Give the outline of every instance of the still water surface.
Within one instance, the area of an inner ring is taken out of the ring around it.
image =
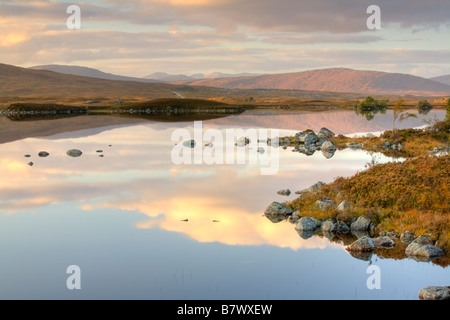
[[[308,156],[279,148],[279,169],[276,175],[262,175],[258,165],[175,165],[171,160],[171,152],[174,147],[171,135],[176,128],[185,128],[192,132],[194,123],[165,123],[139,121],[135,123],[117,124],[54,134],[46,137],[22,138],[0,144],[0,299],[342,299],[417,299],[419,289],[429,285],[449,285],[450,270],[430,262],[418,262],[409,258],[398,260],[382,258],[375,255],[368,261],[356,259],[347,253],[343,244],[319,236],[303,239],[289,222],[273,223],[263,216],[264,209],[273,201],[283,201],[295,199],[294,191],[302,190],[319,181],[330,182],[337,176],[350,176],[363,169],[374,155],[364,151],[350,150],[337,151],[332,158],[326,159],[321,152]],[[302,113],[254,112],[203,122],[204,129],[251,128],[275,128],[286,134],[311,128],[316,131],[326,126],[336,133],[376,132],[392,128],[392,114],[376,115],[372,122],[349,111]],[[81,269],[81,290],[68,290],[66,268],[77,264]],[[381,290],[367,288],[368,265],[379,265],[381,273]],[[416,127],[424,124],[423,119],[442,119],[445,112],[433,111],[428,115],[402,122],[400,127]],[[82,150],[84,154],[78,158],[67,157],[66,151],[74,148]],[[287,188],[293,192],[289,197],[279,196],[276,191]],[[38,157],[38,151],[46,151],[51,154],[45,158]],[[377,161],[383,162],[392,160],[376,154]],[[25,123],[7,124],[19,130]],[[58,119],[46,123],[58,127]]]

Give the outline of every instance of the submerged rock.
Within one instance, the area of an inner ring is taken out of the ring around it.
[[[450,286],[429,286],[420,290],[418,296],[419,294],[419,299],[424,300],[450,300]]]
[[[444,251],[441,248],[434,246],[432,241],[428,235],[422,235],[417,238],[409,244],[405,251],[406,255],[410,256],[419,257],[430,259],[441,256],[445,255]]]
[[[82,153],[80,150],[76,149],[71,149],[66,152],[67,155],[71,157],[79,157],[83,154]]]

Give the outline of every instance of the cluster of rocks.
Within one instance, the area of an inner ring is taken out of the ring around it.
[[[390,150],[398,151],[400,152],[405,150],[405,147],[401,142],[397,143],[392,143],[388,141],[387,141],[382,145],[375,145],[374,144],[373,149],[383,149],[387,151]]]
[[[295,135],[295,140],[297,143],[294,148],[292,152],[299,152],[307,155],[311,155],[320,150],[324,156],[324,157],[328,159],[334,156],[334,154],[337,149],[333,142],[329,139],[335,136],[335,134],[327,128],[321,128],[317,134],[310,130],[299,132]]]
[[[267,145],[274,147],[280,147],[281,146],[284,150],[291,146],[293,147],[293,152],[299,152],[308,155],[313,155],[315,152],[320,150],[326,158],[331,158],[334,154],[337,149],[333,142],[329,139],[335,136],[333,132],[326,128],[321,128],[317,134],[312,130],[307,130],[300,132],[296,133],[294,139],[285,138],[267,139]]]
[[[80,150],[76,149],[71,149],[66,152],[67,156],[73,157],[75,158],[79,157],[84,153]],[[49,157],[50,155],[50,153],[46,151],[42,151],[38,152],[38,157],[43,158]],[[96,153],[99,154],[99,157],[104,157],[103,152],[103,150],[96,150]],[[23,156],[26,158],[31,158],[31,154],[27,154]],[[31,161],[27,163],[29,166],[33,166],[35,164]]]
[[[365,215],[352,220],[349,224],[343,221],[330,219],[320,220],[313,217],[301,216],[300,212],[296,211],[282,203],[274,202],[265,209],[264,215],[272,222],[276,223],[287,220],[295,225],[295,228],[301,237],[305,239],[312,237],[316,232],[320,230],[324,236],[331,239],[335,233],[345,234],[351,233],[357,237],[358,239],[345,248],[346,250],[359,259],[367,260],[371,255],[375,248],[391,248],[395,246],[395,240],[398,239],[402,242],[408,244],[404,254],[419,261],[427,261],[445,255],[444,251],[440,248],[436,246],[428,235],[422,235],[416,238],[413,233],[409,231],[404,232],[400,236],[394,232],[381,231],[378,236],[374,238],[370,237],[375,233],[375,225]],[[316,205],[322,210],[326,210],[331,206],[335,206],[331,199],[320,199]],[[343,200],[336,210],[342,211],[349,209],[351,204],[346,200]]]

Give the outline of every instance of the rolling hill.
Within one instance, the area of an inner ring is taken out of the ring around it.
[[[140,82],[151,83],[160,82],[155,79],[148,79],[132,77],[122,76],[109,73],[106,73],[96,69],[78,66],[56,65],[44,65],[42,66],[36,66],[29,68],[36,70],[44,70],[51,71],[64,74],[95,78],[100,79],[122,81],[131,81]]]
[[[380,95],[384,94],[397,95],[418,95],[423,96],[446,95],[450,94],[450,86],[439,82],[411,75],[405,74],[357,70],[342,68],[333,68],[292,73],[263,75],[259,76],[192,80],[173,82],[179,84],[215,87],[233,89],[271,89],[294,90],[321,91]]]
[[[430,78],[430,80],[436,81],[441,83],[446,84],[450,86],[450,75],[443,75],[445,76],[441,76]]]

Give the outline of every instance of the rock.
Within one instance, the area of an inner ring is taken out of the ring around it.
[[[307,190],[309,192],[315,193],[321,190],[323,186],[327,185],[324,182],[320,181],[315,184],[309,187]]]
[[[336,206],[336,204],[332,199],[328,198],[323,198],[316,201],[316,205],[320,210],[324,211]]]
[[[261,154],[264,154],[265,153],[265,149],[262,147],[258,147],[257,152]]]
[[[330,159],[334,156],[335,152],[335,150],[328,150],[322,149],[321,151],[323,155],[326,159]]]
[[[278,191],[277,194],[285,196],[289,196],[291,193],[292,192],[288,189],[285,189]]]
[[[329,232],[334,232],[336,228],[334,223],[330,220],[326,220],[326,221],[322,223],[321,227],[321,231],[331,233]]]
[[[276,202],[274,202],[268,206],[265,210],[264,214],[271,222],[275,223],[286,220],[288,216],[292,215],[293,211],[291,208],[286,207],[286,206],[287,205]]]
[[[307,145],[314,144],[319,140],[317,136],[314,132],[310,130],[305,130],[307,131],[300,132],[295,135],[295,140],[300,143]]]
[[[413,233],[409,231],[406,231],[401,234],[400,239],[403,243],[411,243],[414,239],[415,238],[414,233]]]
[[[337,210],[342,212],[350,209],[351,205],[350,201],[346,200],[344,200],[338,205]]]
[[[35,164],[33,162],[29,162],[27,163],[29,166],[33,166]]]
[[[32,156],[28,154],[26,155],[24,155],[24,157],[29,158]]]
[[[336,150],[336,148],[332,141],[328,140],[324,142],[323,142],[321,146],[321,150],[334,151]]]
[[[427,259],[431,259],[437,257],[445,255],[444,251],[438,247],[434,246],[432,240],[427,235],[422,235],[417,238],[409,244],[405,251],[406,255],[416,257],[422,257]]]
[[[346,144],[347,146],[347,147],[355,149],[361,149],[363,146],[363,144],[359,144],[355,142],[351,142]]]
[[[236,143],[234,144],[239,147],[243,147],[249,144],[250,144],[251,140],[247,137],[240,137],[242,138],[238,139]]]
[[[280,146],[280,141],[278,137],[276,137],[272,139],[268,138],[267,141],[266,145],[267,143],[267,145],[272,147],[277,148]]]
[[[320,129],[317,135],[320,138],[330,138],[335,136],[334,132],[324,127]]]
[[[303,231],[313,231],[317,229],[321,224],[320,221],[314,218],[306,217],[302,217],[298,222],[295,228],[296,230]]]
[[[186,141],[183,141],[182,146],[188,148],[193,148],[197,145],[196,144],[195,140],[190,140]]]
[[[363,237],[358,239],[347,247],[347,251],[354,252],[372,252],[374,249],[374,245],[372,239],[369,237]]]
[[[445,287],[437,286],[429,286],[420,290],[418,296],[419,294],[419,299],[424,300],[450,300],[450,286]]]
[[[79,157],[83,154],[82,153],[80,150],[76,149],[71,149],[66,152],[67,155],[73,157]]]
[[[381,238],[382,237],[386,236],[392,239],[396,239],[400,238],[398,234],[394,231],[381,231],[380,234]]]
[[[315,235],[316,231],[317,230],[300,230],[296,229],[297,232],[302,239],[308,239]]]
[[[353,230],[360,231],[365,231],[369,230],[371,222],[370,220],[363,216],[360,216],[356,221],[352,223],[350,227],[352,231]]]
[[[102,150],[97,150],[96,153],[102,153],[104,151]]]
[[[374,246],[377,247],[391,248],[395,246],[395,242],[389,237],[387,236],[383,236],[381,237],[380,237],[372,239],[373,243]]]
[[[350,232],[350,228],[345,222],[341,221],[337,221],[335,225],[335,232],[343,234]]]
[[[296,210],[298,211],[293,212],[291,216],[289,218],[289,222],[294,223],[298,223],[298,222],[300,218],[300,211]]]
[[[291,140],[289,138],[285,138],[283,141],[283,145],[286,146],[290,146],[291,144]]]
[[[38,156],[41,157],[48,157],[49,155],[49,153],[45,151],[42,151],[38,153]]]

